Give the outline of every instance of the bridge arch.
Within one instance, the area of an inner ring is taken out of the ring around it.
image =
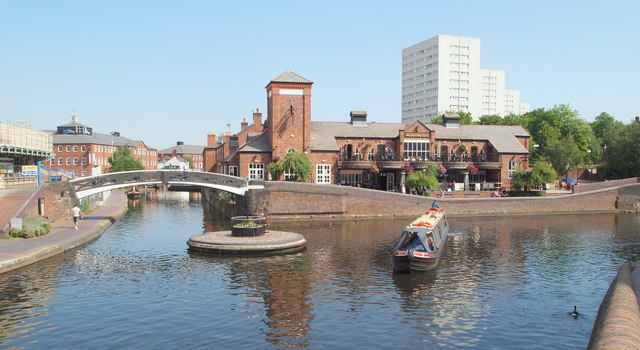
[[[141,170],[139,171],[131,171],[112,173],[88,177],[77,178],[70,181],[76,192],[77,198],[83,198],[87,196],[109,190],[131,186],[137,186],[151,184],[178,184],[207,187],[213,188],[239,195],[244,195],[247,190],[252,189],[262,189],[263,185],[251,185],[248,179],[223,174],[204,172],[196,172],[176,170]]]

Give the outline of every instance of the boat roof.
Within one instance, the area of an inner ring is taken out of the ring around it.
[[[417,227],[424,228],[428,228],[430,229],[436,226],[438,222],[446,213],[442,210],[435,210],[433,209],[426,212],[419,217],[415,219],[412,223],[407,226],[407,228],[413,228]]]

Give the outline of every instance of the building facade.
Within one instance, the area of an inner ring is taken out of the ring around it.
[[[110,165],[108,160],[119,146],[127,146],[131,150],[133,157],[141,161],[145,169],[157,169],[158,158],[156,149],[146,146],[143,141],[130,139],[123,137],[117,132],[106,134],[95,133],[91,127],[79,123],[77,115],[74,114],[70,123],[59,126],[53,134],[53,146],[55,154],[48,163],[51,168],[58,168],[68,171],[75,172],[76,176],[88,176],[108,172]]]
[[[405,177],[409,172],[424,169],[430,163],[438,164],[445,173],[443,180],[448,183],[457,182],[456,189],[479,190],[497,187],[510,188],[510,178],[514,171],[528,168],[529,135],[521,126],[460,125],[458,115],[445,115],[443,126],[416,121],[404,123],[382,123],[368,122],[366,111],[352,111],[345,122],[313,122],[311,116],[311,102],[312,82],[288,70],[270,82],[266,87],[267,93],[268,115],[265,123],[254,114],[254,124],[243,126],[239,134],[226,133],[220,142],[211,142],[203,151],[206,171],[216,172],[254,179],[268,179],[265,169],[268,163],[278,161],[291,151],[305,152],[314,167],[312,177],[314,183],[356,186],[391,191],[403,191]],[[293,174],[283,174],[280,180],[285,179]]]
[[[0,121],[0,176],[9,176],[15,174],[21,174],[21,166],[26,165],[36,165],[38,161],[45,161],[51,158],[53,154],[53,142],[51,134],[46,132],[32,129],[30,125],[26,123],[13,123]]]
[[[189,169],[195,171],[203,171],[203,151],[205,146],[195,145],[186,145],[181,141],[177,141],[176,146],[171,147],[158,151],[158,162],[165,162],[174,157],[178,157],[183,159],[190,163]]]
[[[509,90],[505,88],[505,71],[482,69],[480,65],[480,39],[443,35],[439,35],[404,49],[402,53],[402,122],[420,121],[427,122],[447,111],[455,111],[470,112],[475,120],[484,115],[507,115],[511,113],[519,114],[529,112],[530,106],[520,102],[520,94],[518,90]]]

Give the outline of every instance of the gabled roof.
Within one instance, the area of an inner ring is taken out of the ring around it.
[[[126,145],[131,146],[135,146],[142,141],[129,139],[125,137],[117,136],[113,136],[108,134],[94,133],[91,135],[57,134],[53,134],[53,144],[92,144],[105,145],[122,146]]]
[[[272,82],[299,83],[312,84],[313,82],[299,75],[292,71],[288,70],[287,71],[283,73],[271,81]]]
[[[263,132],[263,133],[252,138],[237,151],[244,153],[246,152],[251,153],[271,153],[272,149],[271,145],[267,136],[267,132]]]
[[[311,122],[311,151],[339,151],[339,147],[335,138],[350,138],[357,139],[370,138],[390,139],[399,137],[399,130],[404,130],[411,124],[401,123],[369,123],[365,126],[355,126],[347,122]],[[446,140],[489,141],[499,153],[529,153],[525,148],[516,137],[526,137],[530,135],[520,126],[469,125],[462,125],[458,128],[447,128],[438,124],[423,124],[427,128],[433,131],[437,140]]]
[[[364,126],[353,125],[348,122],[311,122],[311,151],[338,151],[339,149],[335,138],[385,138],[390,139],[398,137],[400,129],[403,129],[407,125],[403,123],[375,123],[371,122]]]
[[[170,154],[175,150],[177,154],[202,154],[203,150],[204,150],[205,146],[195,145],[177,145],[172,147],[171,147],[158,151],[158,153],[163,154]]]

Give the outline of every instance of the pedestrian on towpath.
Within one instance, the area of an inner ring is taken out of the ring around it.
[[[78,206],[78,204],[76,204],[72,209],[73,219],[74,223],[74,227],[77,231],[78,229],[78,223],[80,219],[81,219],[83,215],[81,210]]]

